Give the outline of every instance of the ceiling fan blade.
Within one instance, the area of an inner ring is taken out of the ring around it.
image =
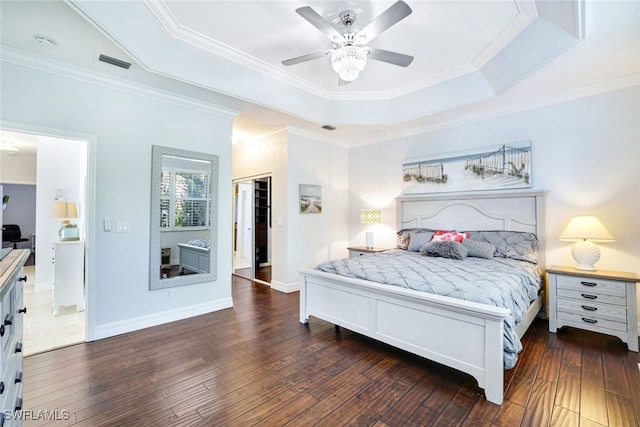
[[[281,61],[284,66],[289,66],[304,62],[323,57],[331,52],[331,50],[324,50],[326,51],[317,52]]]
[[[407,67],[413,60],[415,57],[395,52],[374,48],[369,48],[369,53],[368,58],[377,60],[385,62],[403,67]]]
[[[307,6],[296,9],[297,13],[315,27],[328,37],[332,42],[340,43],[343,39],[342,35],[332,24],[327,21],[315,11],[315,10],[308,6]]]
[[[412,9],[403,1],[398,1],[396,2],[357,33],[356,38],[363,41],[360,43],[367,43],[384,31],[412,13]],[[364,36],[364,40],[360,38]]]

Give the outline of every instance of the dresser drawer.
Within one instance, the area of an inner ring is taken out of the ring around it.
[[[557,314],[557,319],[563,323],[595,331],[600,331],[604,329],[621,332],[627,332],[627,322],[618,322],[583,314],[577,314],[560,311]]]
[[[583,302],[602,303],[625,307],[627,303],[626,297],[615,296],[591,292],[588,290],[572,290],[557,288],[557,297],[562,298],[573,299],[577,301]]]
[[[558,275],[557,278],[557,286],[558,290],[563,289],[570,290],[582,293],[594,294],[621,297],[626,299],[626,286],[624,282],[603,279],[587,278],[574,276]]]
[[[609,320],[626,324],[627,320],[627,311],[626,307],[616,306],[605,304],[600,304],[589,301],[584,301],[573,299],[557,298],[557,310],[563,312],[575,314],[591,318]]]

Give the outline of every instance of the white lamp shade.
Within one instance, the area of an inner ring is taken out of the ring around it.
[[[63,219],[78,218],[78,213],[76,204],[72,202],[55,201],[53,206],[52,213],[52,217],[55,218]]]
[[[581,240],[588,240],[594,242],[612,242],[616,240],[613,237],[596,216],[574,216],[559,237],[560,240],[572,241]]]
[[[571,241],[576,241],[571,250],[572,255],[577,264],[575,268],[581,270],[596,271],[595,263],[600,259],[601,253],[600,249],[592,242],[611,242],[615,241],[613,237],[598,219],[594,216],[576,216],[571,219],[569,223],[559,237],[560,240]]]

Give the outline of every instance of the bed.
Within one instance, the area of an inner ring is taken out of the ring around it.
[[[209,273],[210,269],[209,246],[209,240],[196,239],[187,242],[187,243],[178,243],[179,253],[179,272],[184,274],[185,270],[197,273]]]
[[[300,273],[300,321],[307,324],[312,316],[327,321],[469,374],[477,380],[479,387],[483,388],[488,401],[498,404],[503,402],[503,383],[505,364],[505,326],[511,315],[511,309],[398,286],[394,286],[354,277],[348,277],[316,269],[302,269]],[[544,266],[544,192],[535,191],[517,192],[506,191],[498,193],[484,192],[429,196],[406,196],[397,199],[398,229],[471,230],[509,231],[536,234],[539,246],[537,266]],[[542,295],[537,295],[523,311],[513,331],[520,339],[542,307]],[[429,325],[420,328],[411,325]],[[393,253],[383,254],[390,258]]]

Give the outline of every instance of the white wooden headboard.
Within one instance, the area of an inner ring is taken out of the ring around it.
[[[504,191],[502,192],[483,192],[406,196],[396,197],[397,209],[398,229],[409,228],[453,229],[460,231],[469,230],[500,230],[523,231],[536,233],[540,244],[538,263],[540,267],[544,268],[545,242],[545,191]]]

